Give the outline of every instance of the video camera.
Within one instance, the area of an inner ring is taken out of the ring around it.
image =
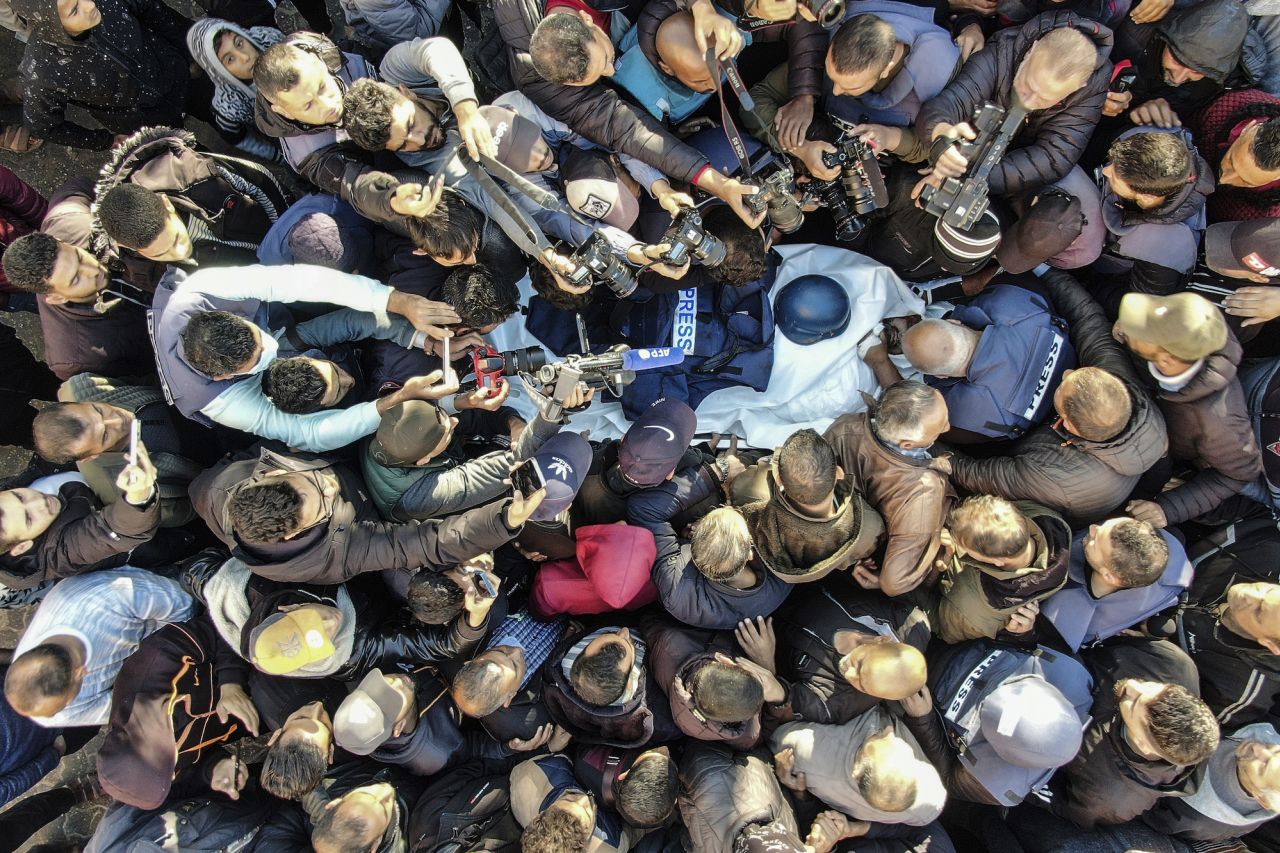
[[[1003,156],[1026,115],[1026,110],[1015,103],[1008,110],[989,102],[976,109],[971,125],[977,136],[971,143],[941,138],[934,142],[944,150],[954,144],[959,145],[960,152],[970,164],[963,178],[945,178],[940,188],[926,186],[920,195],[927,212],[944,220],[949,226],[968,231],[986,211],[989,205],[989,174]],[[931,161],[936,162],[938,156],[931,156]]]
[[[612,246],[604,236],[598,232],[593,232],[590,238],[568,258],[576,267],[566,278],[573,284],[579,286],[591,279],[595,283],[604,283],[620,298],[626,298],[634,292],[637,286],[636,276],[632,270],[615,252]]]
[[[678,214],[660,241],[669,245],[670,249],[662,256],[661,261],[672,266],[679,266],[685,263],[690,254],[705,266],[716,267],[725,261],[727,249],[722,241],[706,232],[699,212],[693,208],[683,208]]]
[[[823,154],[823,164],[830,168],[838,167],[842,170],[840,178],[827,181],[814,181],[811,186],[810,195],[828,208],[835,222],[835,237],[844,242],[853,242],[866,226],[861,217],[888,205],[888,194],[881,169],[871,147],[846,128],[836,144],[837,151]]]

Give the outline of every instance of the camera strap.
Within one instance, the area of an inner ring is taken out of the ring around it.
[[[460,146],[458,156],[468,173],[488,196],[497,204],[502,217],[495,216],[496,220],[507,219],[508,223],[498,222],[502,228],[515,242],[523,242],[521,249],[536,257],[552,245],[541,229],[511,198],[496,182],[490,174],[468,154],[465,148]]]
[[[706,53],[706,62],[715,82],[716,92],[719,100],[723,131],[740,164],[744,178],[751,178],[753,172],[745,144],[734,122],[725,97],[721,80],[722,76],[729,81],[730,85],[738,96],[743,108],[754,113],[754,101],[747,92],[735,65],[732,60],[722,63],[715,54],[714,46],[709,46]]]
[[[598,227],[600,223],[588,219],[570,206],[558,195],[535,184],[527,178],[499,161],[486,155],[482,155],[478,164],[463,148],[458,153],[468,171],[474,176],[483,175],[493,187],[526,220],[528,216],[513,203],[508,195],[499,188],[493,180],[495,176],[526,196],[543,209],[562,214],[587,227],[594,229]],[[538,227],[531,223],[532,227]]]

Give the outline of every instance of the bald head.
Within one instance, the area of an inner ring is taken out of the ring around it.
[[[1133,405],[1128,388],[1115,376],[1099,368],[1087,367],[1067,372],[1055,396],[1055,407],[1064,420],[1064,426],[1074,434],[1091,441],[1110,441],[1124,430],[1132,415]]]
[[[692,15],[682,10],[670,16],[661,23],[657,31],[656,42],[660,70],[696,92],[712,92],[715,88],[715,81],[703,55],[699,52],[695,39]]]
[[[927,678],[927,666],[923,654],[913,646],[898,642],[859,645],[841,660],[840,667],[842,673],[851,686],[868,695],[885,700],[898,701],[917,692],[925,685]]]
[[[865,741],[856,758],[852,770],[852,779],[858,790],[872,808],[889,813],[901,813],[915,804],[920,788],[919,783],[922,767],[909,745],[889,727]]]
[[[982,333],[959,324],[937,319],[928,319],[920,322],[905,332],[902,343],[903,353],[915,368],[927,375],[941,377],[961,377],[965,376]]]

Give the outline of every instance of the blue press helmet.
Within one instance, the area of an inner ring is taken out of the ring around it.
[[[777,327],[791,342],[801,345],[811,345],[842,334],[848,326],[851,318],[851,303],[846,289],[831,278],[823,275],[809,274],[797,278],[784,285],[774,297],[773,310]]]

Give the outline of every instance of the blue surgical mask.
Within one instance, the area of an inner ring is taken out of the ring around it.
[[[258,362],[244,375],[252,375],[265,371],[270,364],[276,359],[279,348],[279,342],[268,331],[260,329],[261,353]]]

